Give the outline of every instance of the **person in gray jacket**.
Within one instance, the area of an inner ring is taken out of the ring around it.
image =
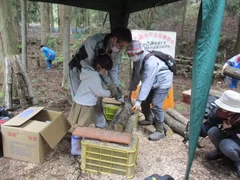
[[[149,140],[156,141],[165,137],[163,125],[164,119],[164,112],[162,108],[163,102],[167,95],[169,90],[171,87],[173,79],[173,75],[171,71],[170,71],[165,63],[156,57],[152,55],[142,47],[139,41],[133,40],[131,44],[127,48],[127,53],[130,58],[133,62],[133,78],[130,84],[129,90],[132,91],[136,90],[138,84],[141,80],[142,83],[137,99],[133,108],[133,110],[137,110],[141,108],[143,113],[145,117],[145,121],[139,121],[139,125],[150,125],[154,123],[156,130],[153,134],[149,135]],[[152,109],[149,107],[152,102]]]
[[[106,54],[110,56],[113,62],[113,66],[111,70],[105,75],[101,76],[102,81],[107,87],[111,86],[116,88],[118,93],[116,98],[120,98],[121,94],[120,87],[119,89],[120,83],[119,76],[120,68],[120,64],[122,55],[122,51],[132,40],[131,31],[126,28],[118,27],[113,29],[111,33],[107,34],[96,34],[87,38],[75,53],[72,59],[69,63],[69,79],[70,89],[72,97],[74,97],[76,93],[81,81],[79,77],[80,77],[81,69],[88,66],[92,67],[94,59],[98,55],[102,54]],[[102,109],[100,100],[99,99],[95,108],[95,114],[96,126],[102,128],[106,127],[106,121]]]

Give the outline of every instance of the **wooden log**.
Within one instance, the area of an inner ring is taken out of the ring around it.
[[[12,82],[13,84],[12,75],[12,67],[11,60],[7,57],[6,56],[4,63],[5,61],[5,100],[4,104],[5,104],[7,110],[11,110],[13,106],[12,103]]]
[[[133,114],[129,117],[129,118],[125,127],[124,132],[131,133],[136,129],[137,129],[138,117],[139,119],[138,115],[139,117],[139,113],[135,113]]]
[[[181,114],[174,109],[172,108],[168,108],[166,111],[166,113],[179,122],[185,125],[187,125],[187,124],[189,120]]]
[[[34,98],[34,94],[33,92],[31,83],[29,78],[28,77],[27,73],[24,68],[21,62],[20,56],[17,55],[16,58],[15,57],[19,70],[19,71],[25,83],[27,91],[29,98],[30,100],[31,98],[31,103],[32,105],[36,105],[38,103],[35,97]]]
[[[188,57],[180,55],[179,57],[178,55],[178,58],[188,60],[193,60],[193,57]]]
[[[20,104],[23,109],[26,109],[28,106],[26,95],[26,91],[25,87],[26,87],[22,77],[18,66],[16,61],[17,57],[15,56],[13,56],[12,60],[13,64],[13,68],[14,76],[16,80],[16,84],[18,96],[20,101]]]
[[[127,123],[128,120],[132,113],[132,108],[131,99],[127,97],[124,98],[124,103],[121,104],[120,107],[114,117],[111,123],[112,128],[116,131],[119,132],[123,132]]]
[[[176,133],[177,133],[183,137],[184,137],[184,132],[186,127],[187,126],[183,124],[174,119],[169,115],[166,113],[164,115],[165,123]]]
[[[240,69],[234,68],[230,66],[227,66],[223,67],[223,75],[226,76],[232,77],[232,78],[240,80]]]
[[[122,105],[120,104],[122,103],[112,98],[103,98],[103,100],[101,100],[105,103],[110,104]]]
[[[72,134],[78,136],[93,139],[110,142],[112,142],[124,144],[130,144],[131,142],[132,135],[129,133],[122,132],[122,133],[112,131],[103,129],[87,127],[79,127],[75,129]]]
[[[221,70],[222,68],[222,64],[216,63],[215,62],[214,69],[217,70]]]

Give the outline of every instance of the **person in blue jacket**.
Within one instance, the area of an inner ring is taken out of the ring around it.
[[[52,61],[55,60],[55,56],[56,56],[55,52],[49,48],[43,45],[40,46],[42,53],[43,51],[44,56],[46,57],[47,69],[51,69],[52,65]]]

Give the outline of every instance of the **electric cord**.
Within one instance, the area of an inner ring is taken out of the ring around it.
[[[81,163],[78,159],[78,156],[74,156],[74,160],[78,163],[80,172],[77,177],[77,180],[80,180],[80,178],[82,174],[81,167]]]

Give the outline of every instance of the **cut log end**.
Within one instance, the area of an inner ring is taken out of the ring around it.
[[[123,132],[124,131],[124,127],[120,124],[114,124],[114,131],[119,132]]]

